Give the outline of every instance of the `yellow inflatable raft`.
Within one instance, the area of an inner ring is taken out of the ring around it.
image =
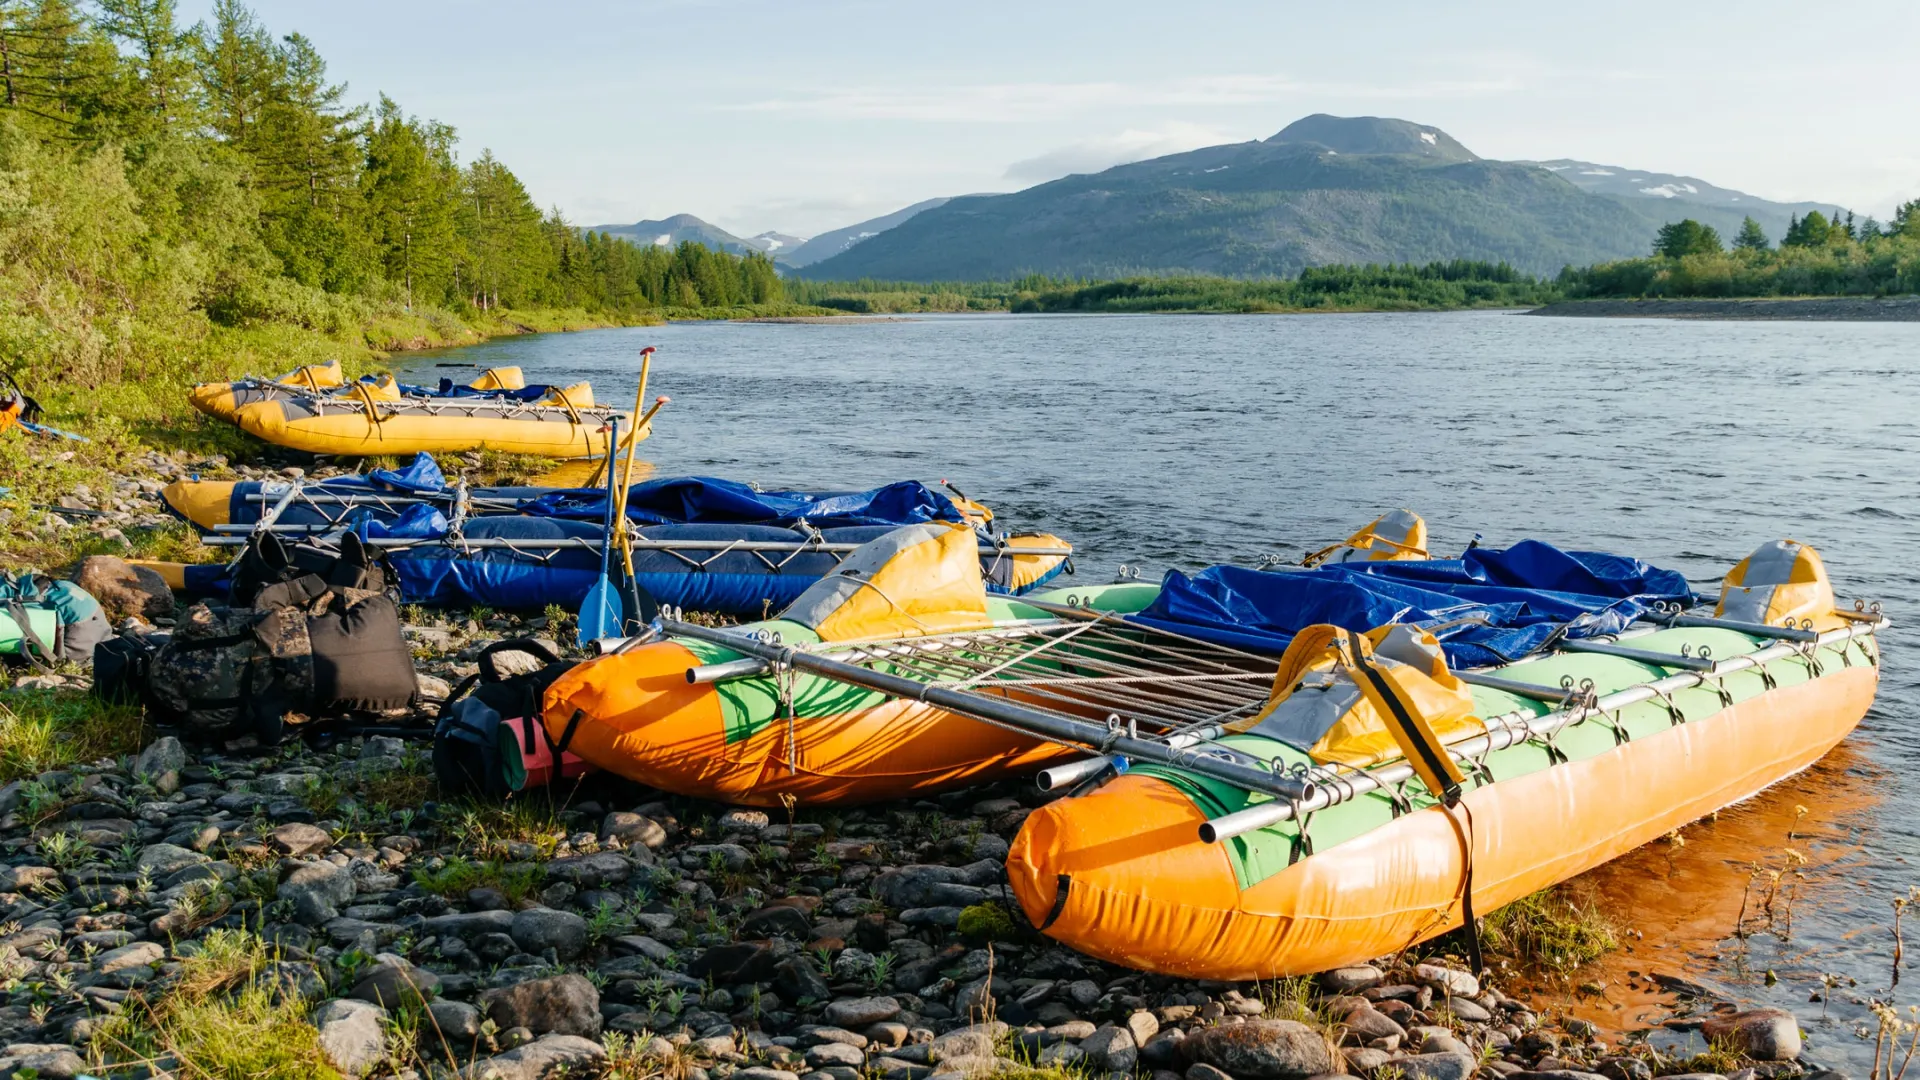
[[[233,422],[239,409],[255,402],[299,396],[341,396],[352,392],[343,376],[338,360],[323,364],[307,365],[272,380],[254,379],[198,384],[189,391],[189,401],[198,410],[217,419]],[[463,389],[480,392],[524,389],[526,385],[523,372],[519,367],[510,366],[485,370]],[[400,396],[391,375],[380,378],[375,395],[382,400],[398,400]]]
[[[1296,801],[1257,794],[1176,768],[1139,765],[1086,794],[1053,802],[1028,817],[1007,859],[1011,886],[1026,915],[1049,936],[1103,960],[1182,977],[1245,980],[1315,972],[1391,953],[1585,871],[1806,769],[1851,732],[1873,701],[1880,674],[1877,612],[1838,612],[1819,556],[1806,546],[1786,541],[1767,544],[1729,573],[1713,616],[1671,616],[1665,629],[1603,641],[1566,642],[1559,650],[1496,669],[1449,672],[1431,635],[1399,625],[1361,637],[1327,627],[1304,630],[1281,662],[1265,708],[1214,744],[1313,786]]]
[[[628,415],[622,410],[593,406],[591,391],[585,384],[556,390],[545,400],[534,403],[485,398],[424,400],[402,397],[389,389],[358,382],[338,397],[291,396],[258,401],[237,408],[234,421],[246,432],[278,446],[319,454],[358,456],[493,450],[558,458],[602,457],[606,452],[610,417]],[[650,436],[650,415],[632,435],[623,432],[622,443]]]

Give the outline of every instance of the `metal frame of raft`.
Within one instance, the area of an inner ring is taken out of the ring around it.
[[[624,408],[608,405],[576,406],[568,400],[564,388],[556,386],[553,393],[559,400],[524,401],[504,396],[482,396],[447,398],[402,395],[396,399],[375,398],[364,383],[354,382],[315,391],[295,385],[275,384],[268,380],[258,380],[259,387],[275,391],[275,397],[262,399],[294,403],[316,416],[325,415],[329,410],[370,414],[376,423],[385,418],[378,415],[381,406],[408,414],[473,413],[485,410],[506,412],[500,419],[527,419],[516,414],[534,412],[539,419],[555,413],[568,415],[574,423],[582,423],[582,418],[606,421],[616,414],[625,420],[631,416]],[[250,377],[231,383],[236,389],[256,381]]]
[[[202,537],[201,543],[214,547],[244,547],[258,534],[324,539],[345,528],[345,522],[329,516],[330,525],[278,525],[278,518],[297,501],[315,507],[334,504],[355,505],[366,503],[390,506],[451,501],[454,509],[448,537],[429,539],[405,538],[376,538],[364,541],[368,546],[389,551],[438,546],[462,551],[501,549],[543,560],[562,550],[601,552],[606,543],[583,537],[510,540],[493,538],[467,539],[460,534],[473,503],[463,482],[448,496],[387,496],[378,492],[315,496],[298,483],[290,484],[256,524],[214,526],[215,535]],[[838,563],[864,544],[824,541],[816,531],[813,539],[794,541],[711,540],[653,540],[635,535],[628,543],[634,551],[657,551],[670,554],[697,570],[729,553],[747,553],[757,555],[770,571],[777,572],[794,557],[805,554],[839,555]],[[1018,547],[1001,538],[978,549],[982,557],[1040,556],[1072,558],[1073,548]],[[686,552],[710,553],[697,560]],[[257,497],[264,503],[268,495],[263,490]],[[777,560],[768,555],[788,556]]]
[[[1247,699],[1235,697],[1226,710],[1201,710],[1186,717],[1171,693],[1154,691],[1172,685],[1188,695],[1204,685],[1215,698],[1223,685],[1260,682],[1262,675],[1227,660],[1259,660],[1257,656],[1158,631],[1145,631],[1159,655],[1142,662],[1135,626],[1115,623],[1126,635],[1093,633],[1096,624],[1061,620],[1020,627],[943,634],[914,639],[842,643],[816,652],[756,636],[663,619],[659,628],[667,635],[704,641],[745,655],[755,663],[689,668],[688,681],[709,682],[791,668],[899,698],[910,699],[1046,741],[1178,767],[1280,799],[1302,800],[1318,793],[1312,780],[1277,773],[1251,758],[1208,743],[1222,718],[1242,714]],[[1085,714],[1106,708],[1101,700],[1061,688],[1118,686],[1135,701],[1126,720],[1111,712],[1104,721],[1088,720]],[[963,680],[948,684],[873,670],[862,662],[916,670],[947,667],[967,673]],[[1003,692],[1018,690],[1023,698],[1044,697],[1078,706],[1075,711],[1015,701],[974,689],[985,686]],[[1062,666],[1112,669],[1108,675],[1062,675]],[[1211,651],[1214,670],[1197,674],[1176,664],[1200,662]],[[1141,721],[1164,730],[1142,735]],[[1023,669],[1036,672],[1021,679],[1008,674]]]
[[[766,637],[666,620],[659,629],[666,634],[708,642],[745,655],[748,659],[690,668],[689,683],[718,682],[788,669],[926,704],[1043,740],[1095,750],[1097,756],[1041,771],[1039,785],[1049,791],[1125,770],[1124,758],[1179,768],[1270,797],[1270,801],[1205,821],[1198,836],[1210,845],[1404,783],[1416,774],[1410,762],[1344,771],[1314,764],[1282,773],[1260,758],[1217,743],[1231,720],[1253,714],[1267,703],[1276,659],[1141,625],[1088,608],[1023,600],[1057,619],[1023,627],[932,635],[924,638],[795,646]],[[1856,602],[1843,627],[1816,633],[1809,624],[1773,626],[1663,608],[1640,618],[1647,628],[1599,639],[1560,642],[1553,651],[1602,653],[1678,672],[1599,696],[1590,683],[1552,687],[1500,677],[1500,667],[1454,671],[1462,681],[1561,706],[1542,715],[1517,710],[1481,719],[1485,733],[1441,747],[1448,758],[1476,776],[1485,755],[1530,741],[1547,744],[1559,730],[1654,699],[1668,700],[1678,691],[1704,686],[1720,689],[1723,677],[1797,654],[1815,664],[1818,649],[1874,634],[1890,625],[1878,607]],[[1701,652],[1666,653],[1617,643],[1664,627],[1722,628],[1773,642],[1719,661]]]

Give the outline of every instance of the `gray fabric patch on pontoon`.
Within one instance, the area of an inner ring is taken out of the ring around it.
[[[1722,607],[1722,617],[1732,620],[1764,623],[1778,586],[1788,583],[1802,545],[1789,541],[1774,541],[1762,545],[1749,558],[1743,586],[1728,589]]]
[[[834,572],[811,585],[779,616],[816,630],[821,623],[859,591],[869,586],[864,583],[904,550],[944,535],[951,527],[943,523],[920,523],[897,528],[865,544],[851,553]]]
[[[1304,752],[1310,750],[1336,722],[1358,703],[1361,697],[1359,688],[1344,671],[1323,671],[1306,674],[1299,686],[1267,716],[1251,729],[1251,733],[1274,739]]]

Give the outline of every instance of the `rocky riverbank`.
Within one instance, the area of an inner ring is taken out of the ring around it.
[[[1528,311],[1527,315],[1569,317],[1662,318],[1725,320],[1882,321],[1920,321],[1920,296],[1894,297],[1826,297],[1770,299],[1606,299],[1562,301]]]
[[[606,777],[500,806],[437,802],[422,743],[378,736],[239,753],[195,750],[162,736],[136,754],[43,773],[0,788],[0,958],[9,995],[0,1010],[0,1077],[252,1075],[219,1067],[271,1052],[272,1075],[552,1077],[567,1075],[673,1076],[685,1080],[914,1080],[994,1074],[1152,1075],[1159,1080],[1288,1080],[1344,1071],[1380,1078],[1463,1080],[1470,1075],[1645,1080],[1657,1074],[1717,1072],[1742,1080],[1798,1075],[1799,1030],[1787,1014],[1711,1012],[1672,1025],[1703,1030],[1696,1059],[1636,1039],[1616,1044],[1442,963],[1381,963],[1271,984],[1206,984],[1132,972],[1084,958],[1033,933],[1007,899],[1001,858],[1028,811],[1047,797],[1027,786],[974,789],[907,804],[788,815],[677,800]],[[272,1047],[230,1046],[188,1021],[274,1027]]]
[[[1400,958],[1272,984],[1222,984],[1142,974],[1081,957],[1029,928],[1006,892],[1002,859],[1027,813],[1050,797],[1019,783],[870,808],[765,812],[682,800],[604,776],[498,805],[447,800],[434,786],[424,739],[320,732],[281,746],[191,746],[88,703],[84,671],[22,675],[0,697],[0,724],[50,716],[121,725],[105,758],[56,722],[16,760],[43,761],[0,791],[0,1078],[94,1076],[661,1077],[677,1080],[948,1080],[992,1074],[1030,1080],[1142,1075],[1158,1080],[1297,1080],[1345,1071],[1381,1080],[1465,1080],[1469,1075],[1631,1080],[1686,1073],[1754,1080],[1801,1075],[1798,1025],[1778,1010],[1743,1013],[1674,978],[1673,1017],[1650,1033],[1603,1033],[1545,1000],[1519,1000],[1436,957]],[[247,479],[300,474],[157,454],[136,460],[108,492],[75,492],[53,525],[109,544],[166,518],[156,499],[163,481],[218,470]],[[468,673],[486,642],[522,635],[571,636],[547,617],[408,611],[422,699],[430,704]],[[131,588],[115,614],[164,622],[168,598]]]

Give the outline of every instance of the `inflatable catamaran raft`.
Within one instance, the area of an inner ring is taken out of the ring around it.
[[[558,458],[598,457],[606,454],[610,420],[629,416],[624,410],[596,405],[590,384],[527,386],[519,368],[490,369],[464,387],[443,379],[438,389],[401,384],[391,375],[371,376],[345,383],[337,364],[307,366],[275,379],[255,378],[197,385],[189,399],[202,412],[232,422],[255,437],[291,449],[318,454],[361,456],[493,450]],[[622,445],[649,437],[652,418],[667,401],[663,396],[630,427]],[[642,359],[639,400],[645,400],[648,359]]]
[[[318,482],[177,481],[162,492],[171,510],[195,525],[208,545],[241,547],[269,534],[286,541],[331,545],[347,531],[390,557],[404,602],[524,610],[555,604],[576,610],[598,577],[608,506],[604,489],[475,488],[449,483],[430,457],[421,455],[407,467]],[[670,607],[751,617],[782,609],[859,547],[903,524],[945,520],[972,526],[989,589],[1016,595],[1039,587],[1067,570],[1072,547],[1052,534],[996,531],[993,511],[955,491],[909,480],[858,492],[760,491],[741,483],[708,477],[675,477],[632,484],[627,500],[637,581],[656,601]],[[225,566],[155,566],[177,588],[207,596],[225,590]]]
[[[887,554],[857,554],[774,622],[724,630],[663,621],[656,639],[628,643],[562,677],[545,698],[548,735],[595,764],[676,791],[760,804],[885,798],[1042,766],[1041,786],[1074,792],[1030,815],[1007,860],[1013,890],[1027,916],[1048,935],[1103,959],[1180,976],[1241,980],[1317,971],[1388,953],[1588,869],[1780,781],[1820,758],[1859,723],[1879,683],[1878,608],[1838,608],[1818,554],[1795,541],[1770,542],[1731,570],[1713,607],[1701,608],[1679,575],[1615,556],[1563,552],[1534,542],[1437,561],[1386,546],[1357,560],[1280,573],[1223,567],[1153,586],[1061,591],[989,604],[952,561],[937,590],[911,590],[904,556],[929,573],[934,526],[913,526]]]

